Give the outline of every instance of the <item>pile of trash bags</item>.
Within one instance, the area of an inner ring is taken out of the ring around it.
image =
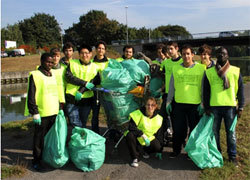
[[[62,110],[60,110],[58,115],[54,124],[51,128],[46,135],[44,140],[43,161],[55,168],[60,168],[64,166],[70,159],[75,165],[75,166],[83,171],[87,172],[96,170],[100,168],[104,162],[105,158],[105,143],[106,139],[92,131],[85,128],[75,127],[72,131],[71,140],[69,141],[68,148],[66,147],[67,129],[67,125],[66,120],[64,114]]]
[[[127,92],[132,90],[138,86],[144,84],[145,76],[150,76],[150,66],[143,60],[134,59],[122,61],[121,63],[111,58],[109,61],[108,67],[104,69],[101,75],[101,84],[104,89],[110,90],[110,92],[103,94],[101,101],[104,107],[107,117],[107,121],[108,127],[116,127],[124,124],[129,121],[129,114],[135,110],[141,107],[142,103],[142,99],[136,97],[132,94]]]

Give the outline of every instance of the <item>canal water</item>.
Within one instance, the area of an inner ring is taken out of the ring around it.
[[[25,103],[26,99],[27,83],[23,83],[21,84],[17,84],[11,85],[13,84],[7,85],[1,85],[1,124],[4,123],[11,121],[22,120],[26,119],[28,117],[24,116],[24,111]]]

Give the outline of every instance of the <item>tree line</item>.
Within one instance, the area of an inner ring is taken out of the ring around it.
[[[70,41],[76,46],[82,43],[93,45],[99,40],[103,40],[108,44],[115,40],[126,40],[127,26],[115,20],[111,20],[107,18],[107,14],[102,11],[92,10],[85,14],[79,17],[79,22],[72,25],[72,26],[65,30],[65,34],[63,35],[61,34],[62,30],[58,22],[55,17],[49,14],[41,13],[36,13],[31,17],[23,20],[13,25],[7,25],[7,27],[1,28],[1,46],[3,49],[5,40],[16,41],[18,46],[24,46],[22,47],[30,46],[36,49],[43,48],[48,49],[52,46],[61,47],[62,41],[65,42]],[[150,37],[154,39],[159,38],[170,36],[186,35],[190,35],[186,28],[178,25],[163,25],[153,29],[148,29],[144,27],[138,28],[128,27],[128,36],[129,40],[140,39],[148,39],[150,33]]]

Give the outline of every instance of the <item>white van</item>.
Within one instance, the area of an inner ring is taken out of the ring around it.
[[[14,51],[18,52],[19,55],[24,56],[25,56],[25,50],[23,49],[14,49]]]

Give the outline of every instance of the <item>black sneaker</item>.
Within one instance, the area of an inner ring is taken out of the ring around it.
[[[169,156],[169,158],[175,158],[181,153],[172,152]]]
[[[44,172],[45,170],[45,168],[39,163],[35,164],[33,164],[33,168],[37,171],[40,172]]]
[[[230,162],[234,164],[236,168],[237,166],[238,168],[238,160],[237,162],[236,158],[230,158],[229,161]]]

